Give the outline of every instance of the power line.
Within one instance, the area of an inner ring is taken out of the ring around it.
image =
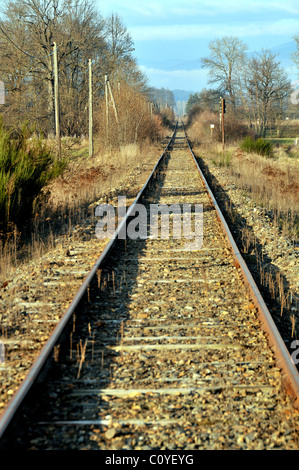
[[[7,34],[0,25],[0,29],[2,32],[11,43],[20,51],[27,56],[32,58],[36,58],[35,57],[22,50]]]
[[[21,52],[27,56],[34,59],[41,60],[52,55],[55,52],[52,52],[42,57],[40,57],[34,56],[28,53],[19,47],[8,35],[4,30],[0,23],[0,29],[2,32],[11,43]]]
[[[0,29],[2,32],[11,43],[21,52],[27,56],[33,59],[39,60],[40,61],[54,54],[54,51],[42,57],[38,57],[30,54],[25,51],[21,48],[10,38],[1,25],[1,20],[0,23]],[[87,72],[88,72],[91,66],[89,64],[89,67],[82,72],[82,76],[83,75]],[[29,73],[33,70],[31,70],[27,73]],[[30,68],[32,69],[32,64]],[[59,48],[56,45],[57,49]],[[73,50],[75,50],[78,48],[76,47],[77,48]]]

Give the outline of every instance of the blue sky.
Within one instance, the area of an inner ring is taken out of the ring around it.
[[[278,54],[278,58],[286,70],[291,80],[298,79],[298,73],[290,57],[290,52],[295,49],[294,35],[299,35],[299,4],[298,0],[169,0],[153,0],[149,1],[127,0],[97,0],[97,5],[101,14],[106,17],[115,12],[121,17],[132,37],[135,47],[134,54],[140,67],[148,77],[150,86],[193,91],[199,91],[205,87],[209,87],[207,73],[200,65],[200,59],[209,54],[208,43],[214,39],[226,36],[236,36],[248,45],[248,52],[259,52],[263,49],[270,49]]]

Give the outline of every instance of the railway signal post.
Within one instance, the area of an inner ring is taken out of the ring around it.
[[[226,112],[226,104],[225,99],[221,97],[220,100],[220,113],[221,121],[222,139],[222,147],[224,151],[225,138],[224,127],[224,115]]]

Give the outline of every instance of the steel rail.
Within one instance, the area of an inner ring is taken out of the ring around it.
[[[70,305],[65,312],[49,338],[43,347],[39,355],[29,370],[23,382],[0,416],[0,440],[11,423],[18,410],[26,398],[34,383],[40,375],[56,344],[63,333],[67,324],[86,293],[91,282],[99,269],[103,264],[108,255],[112,249],[116,241],[118,236],[122,231],[137,204],[147,188],[149,184],[154,177],[157,170],[175,137],[177,126],[176,124],[172,135],[145,183],[137,195],[134,201],[127,211],[124,218],[118,226],[113,236],[99,257],[90,271],[85,278],[83,282]]]
[[[253,302],[259,313],[259,317],[265,332],[268,336],[268,340],[270,345],[274,351],[278,366],[281,368],[283,381],[286,391],[292,399],[294,408],[299,409],[299,373],[292,360],[291,357],[266,305],[264,300],[239,250],[215,197],[212,192],[193,152],[187,136],[185,128],[183,127],[187,144],[199,172],[208,192],[210,199],[216,210],[218,218],[222,225],[225,234],[229,242],[238,265],[240,268],[245,282],[251,293]]]

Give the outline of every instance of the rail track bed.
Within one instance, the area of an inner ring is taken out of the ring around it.
[[[6,448],[75,450],[82,449],[116,450],[189,449],[298,449],[298,414],[284,388],[280,369],[261,326],[256,307],[245,284],[213,205],[190,154],[183,132],[179,130],[152,191],[148,191],[142,201],[149,211],[149,204],[203,204],[203,245],[197,249],[188,249],[184,238],[156,238],[117,240],[109,255],[90,284],[85,300],[79,304],[64,335],[64,341],[55,346],[52,364],[46,375],[46,380],[37,385],[19,414],[17,423],[4,438]]]

